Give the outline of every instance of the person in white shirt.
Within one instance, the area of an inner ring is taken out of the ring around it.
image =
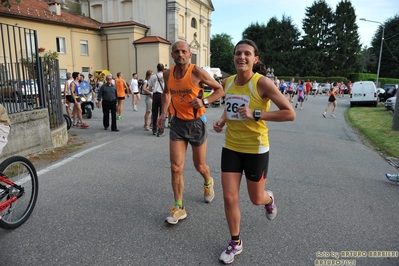
[[[137,73],[133,73],[132,75],[132,79],[130,81],[130,85],[132,92],[132,103],[133,109],[134,111],[138,111],[137,106],[139,103],[141,99],[141,98],[139,90],[137,76],[138,78]]]
[[[318,92],[318,88],[319,84],[315,81],[317,80],[315,80],[312,85],[312,92],[314,93],[314,97],[316,97],[316,95]]]

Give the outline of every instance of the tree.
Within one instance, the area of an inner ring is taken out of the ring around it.
[[[333,15],[331,7],[324,0],[314,1],[311,7],[307,7],[305,13],[306,17],[303,21],[302,29],[304,30],[305,34],[303,37],[303,45],[304,49],[303,56],[304,66],[302,70],[302,75],[330,76],[332,71],[331,57],[332,45],[334,41],[332,26],[333,26]]]
[[[384,24],[385,28],[384,35],[383,47],[381,60],[380,71],[380,77],[393,78],[399,78],[399,69],[398,65],[399,59],[399,35],[397,30],[399,27],[399,15],[397,15],[392,18],[388,19]],[[372,42],[373,51],[376,57],[379,58],[383,28],[380,26],[373,37]],[[377,61],[372,70],[375,74],[377,71],[378,63]]]
[[[218,67],[222,70],[226,72],[231,74],[235,73],[235,69],[233,60],[234,50],[234,46],[232,42],[232,37],[224,33],[218,34],[212,36],[210,43],[211,47],[210,52],[211,50],[211,67]]]
[[[268,62],[265,62],[266,58],[265,57],[267,50],[268,43],[267,39],[268,39],[266,27],[264,24],[260,24],[257,22],[255,23],[251,23],[249,27],[246,28],[242,34],[243,39],[249,39],[255,42],[255,43],[258,47],[259,53],[259,57],[262,62],[266,64]]]
[[[254,41],[258,46],[260,59],[267,67],[275,69],[275,75],[294,75],[297,73],[299,58],[299,51],[298,40],[300,35],[299,31],[293,23],[291,17],[283,15],[281,23],[276,17],[272,17],[268,22],[267,25],[256,23],[251,25],[243,31],[243,38],[250,39]]]
[[[10,8],[11,6],[10,1],[8,0],[1,0],[1,4],[5,6],[6,8]],[[15,0],[15,2],[19,3],[22,1],[20,0]]]
[[[333,19],[333,23],[332,30],[335,37],[333,42],[331,45],[331,58],[333,66],[331,74],[335,76],[345,76],[349,73],[355,73],[360,71],[360,55],[361,48],[356,20],[355,10],[350,1],[346,0],[343,0],[338,3]]]
[[[373,49],[374,48],[365,46],[366,47],[362,48],[360,57],[359,61],[360,67],[360,72],[371,73],[372,73],[371,68],[372,70],[377,63],[378,59],[373,52]]]

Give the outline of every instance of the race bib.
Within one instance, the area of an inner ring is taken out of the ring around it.
[[[231,95],[227,94],[225,98],[225,102],[227,118],[231,120],[245,120],[248,118],[244,118],[239,115],[238,110],[239,107],[248,107],[249,105],[250,100],[250,96],[246,95]]]

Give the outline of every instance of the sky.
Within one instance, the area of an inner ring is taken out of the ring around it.
[[[292,18],[293,23],[300,31],[303,35],[302,26],[302,21],[305,17],[306,7],[311,7],[315,0],[277,0],[273,1],[267,0],[212,0],[215,11],[211,14],[211,36],[217,34],[225,33],[232,37],[232,41],[234,45],[241,40],[243,31],[252,23],[267,24],[272,17],[276,17],[280,22],[284,14]],[[399,0],[352,0],[351,2],[357,17],[357,22],[361,45],[370,47],[372,38],[380,25],[381,24],[358,20],[362,18],[383,23],[388,19],[392,18],[396,15],[399,15]],[[326,2],[332,9],[334,13],[339,0],[326,0]]]

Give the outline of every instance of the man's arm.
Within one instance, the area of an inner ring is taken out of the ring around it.
[[[212,103],[221,98],[224,94],[223,88],[221,84],[218,82],[212,77],[203,69],[197,66],[195,66],[192,73],[194,77],[192,78],[198,80],[198,81],[208,85],[210,87],[214,89],[214,91],[211,95],[207,97],[209,103]]]

